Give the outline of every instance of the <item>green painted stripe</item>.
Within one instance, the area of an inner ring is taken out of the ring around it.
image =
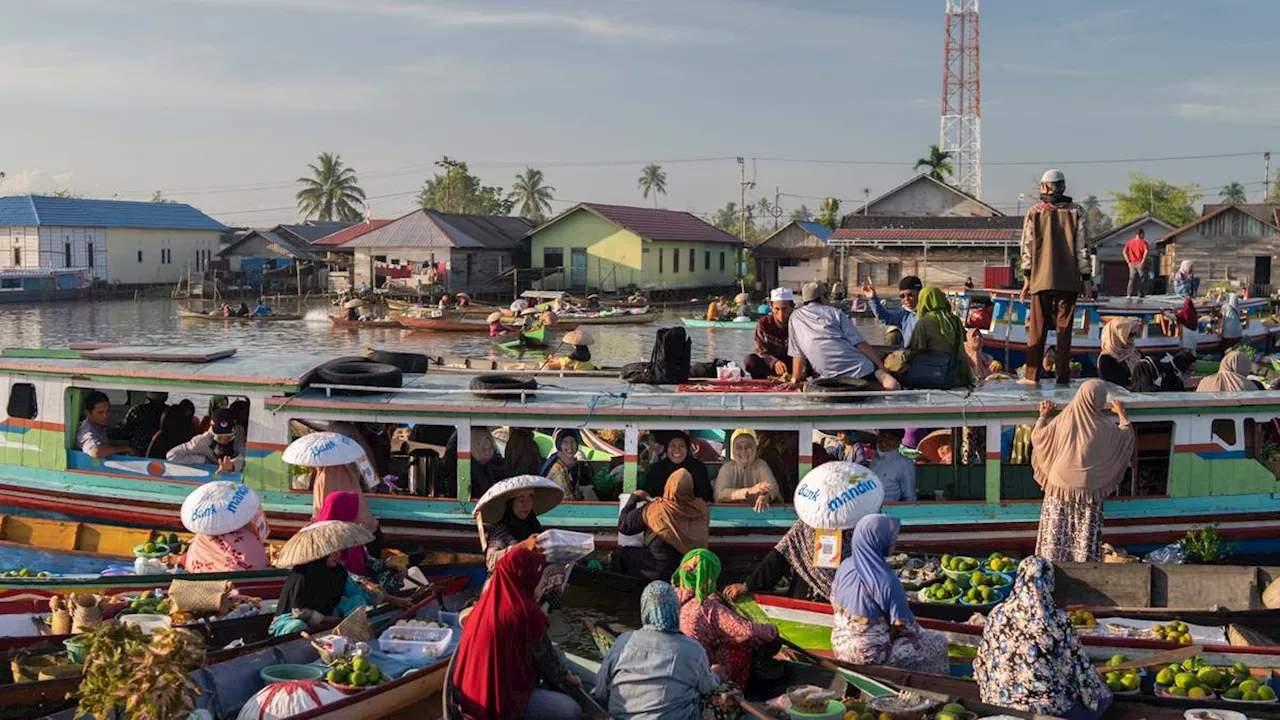
[[[16,358],[45,359],[82,359],[84,352],[80,350],[47,348],[6,348],[0,353],[3,357]]]

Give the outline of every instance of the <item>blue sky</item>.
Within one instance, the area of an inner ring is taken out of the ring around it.
[[[379,217],[402,214],[439,155],[467,160],[486,183],[507,186],[526,162],[541,166],[560,199],[641,204],[636,179],[644,162],[663,162],[669,178],[664,207],[709,212],[738,197],[738,155],[747,156],[756,196],[780,189],[789,208],[832,194],[856,205],[867,187],[874,196],[912,177],[911,162],[938,141],[944,0],[542,0],[521,2],[485,0],[0,0],[0,97],[0,169],[8,173],[0,192],[39,192],[65,187],[90,196],[145,198],[158,188],[231,224],[266,225],[295,218],[291,182],[320,151],[338,152],[358,173]],[[1031,192],[1046,163],[1061,166],[1076,197],[1123,187],[1128,170],[1205,185],[1207,201],[1228,181],[1245,182],[1253,199],[1261,193],[1264,150],[1279,150],[1280,86],[1275,79],[1274,29],[1280,25],[1280,2],[1177,0],[1040,2],[984,0],[981,18],[985,200],[1012,212],[1019,192]],[[1256,152],[1248,157],[1093,164],[1079,161]],[[879,164],[805,163],[785,159],[872,161]]]

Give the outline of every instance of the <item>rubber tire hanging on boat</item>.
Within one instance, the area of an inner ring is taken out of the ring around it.
[[[403,373],[414,374],[427,374],[430,363],[430,358],[424,354],[371,349],[365,354],[369,361],[394,366],[400,369]]]
[[[815,378],[807,381],[803,392],[804,397],[812,402],[825,403],[857,403],[864,402],[870,398],[866,396],[834,395],[836,393],[846,393],[854,391],[868,391],[876,389],[866,380],[858,378]]]
[[[538,385],[534,378],[500,374],[486,374],[477,376],[470,381],[469,388],[474,395],[485,399],[506,400],[518,400],[522,397],[532,397]],[[527,391],[520,394],[513,391]]]
[[[340,385],[365,386],[372,388],[398,388],[402,386],[403,374],[400,368],[392,365],[368,361],[337,362],[317,369],[317,375],[321,383]]]

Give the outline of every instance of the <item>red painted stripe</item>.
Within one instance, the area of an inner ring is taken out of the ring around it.
[[[624,454],[624,463],[631,463],[638,462],[638,454]]]
[[[1001,454],[998,450],[993,452],[986,452],[986,460],[1001,460]]]
[[[1191,443],[1193,444],[1176,445],[1172,448],[1174,452],[1188,453],[1211,452],[1221,452],[1229,450],[1213,443]]]
[[[470,458],[471,454],[469,450],[459,450],[457,454],[459,460],[466,460]]]
[[[277,450],[282,451],[287,447],[287,445],[274,443],[260,442],[246,442],[246,449],[264,450],[273,451]]]
[[[4,422],[4,424],[31,429],[47,430],[60,432],[64,430],[64,424],[35,420],[9,417]]]

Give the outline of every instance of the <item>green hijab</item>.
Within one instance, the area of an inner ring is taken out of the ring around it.
[[[716,584],[721,571],[721,562],[715,554],[704,548],[697,548],[686,553],[672,579],[672,584],[678,589],[692,590],[699,600],[704,600],[716,591]]]
[[[936,287],[930,286],[923,289],[920,293],[916,311],[919,317],[932,317],[938,324],[944,338],[949,342],[955,342],[962,332],[962,328],[959,318],[955,315],[945,294]]]

